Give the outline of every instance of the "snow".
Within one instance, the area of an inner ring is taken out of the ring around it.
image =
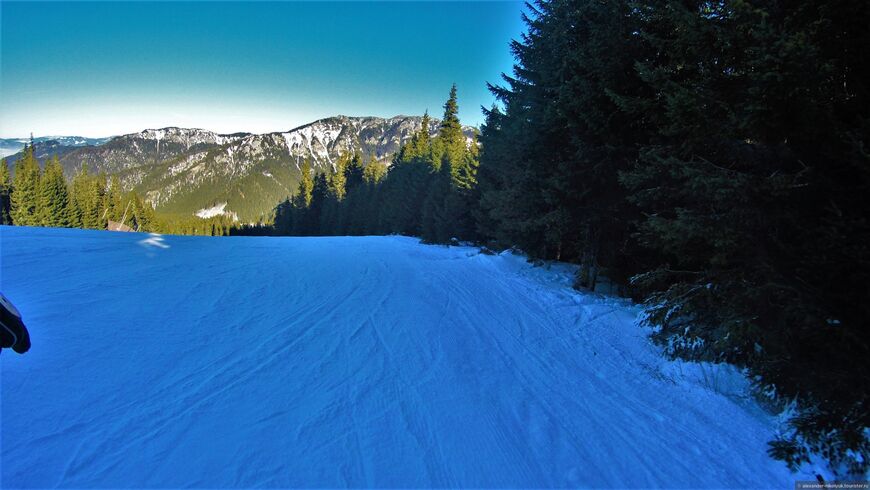
[[[227,201],[222,203],[216,204],[211,207],[198,210],[195,214],[197,216],[204,219],[226,214],[225,209],[227,205]]]
[[[169,167],[168,171],[169,175],[177,175],[184,172],[198,173],[202,170],[201,165],[197,165],[204,161],[208,155],[207,150],[202,152],[194,153],[186,156],[184,159]]]
[[[514,254],[480,255],[474,248],[425,246],[407,237],[267,238],[207,238],[0,226],[0,288],[20,309],[32,335],[32,350],[21,357],[7,350],[0,356],[1,488],[186,487],[428,487],[791,488],[796,477],[764,453],[776,423],[745,394],[745,381],[734,369],[666,361],[636,324],[640,310],[624,300],[572,291],[569,266],[533,267]]]
[[[132,138],[153,139],[158,143],[162,140],[183,144],[189,149],[196,144],[216,144],[221,145],[229,143],[237,142],[246,138],[245,134],[224,135],[218,134],[211,131],[195,128],[188,128],[169,127],[160,129],[145,129],[139,133],[124,135],[123,138]]]
[[[318,121],[280,134],[283,138],[289,155],[298,157],[306,154],[327,161],[333,169],[335,165],[330,154],[330,149],[341,134],[342,126],[333,124],[328,119]],[[315,142],[322,150],[316,151],[314,146]],[[358,126],[358,121],[353,120],[350,124]],[[339,151],[339,148],[334,148],[333,151]]]

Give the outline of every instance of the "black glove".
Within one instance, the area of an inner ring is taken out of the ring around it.
[[[31,345],[28,331],[27,330],[18,311],[6,297],[0,294],[0,351],[5,348],[11,347],[17,353],[22,354],[28,351]]]

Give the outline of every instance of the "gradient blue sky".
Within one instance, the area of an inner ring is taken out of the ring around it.
[[[286,130],[320,118],[338,114],[387,116],[422,113],[426,109],[438,117],[453,81],[458,85],[461,118],[465,124],[481,124],[480,105],[488,107],[494,102],[485,83],[499,81],[499,73],[510,71],[513,61],[507,44],[522,32],[522,2],[306,2],[81,3],[61,2],[4,2],[0,2],[0,137],[55,135],[108,136],[167,126],[198,127],[221,132],[262,132]]]

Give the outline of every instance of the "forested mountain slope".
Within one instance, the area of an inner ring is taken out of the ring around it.
[[[56,154],[69,179],[85,164],[91,173],[118,174],[123,190],[135,190],[146,197],[158,211],[192,215],[199,210],[226,203],[225,210],[243,221],[251,221],[271,211],[277,203],[292,193],[299,181],[301,163],[308,158],[314,171],[331,171],[343,152],[360,152],[367,162],[374,158],[388,163],[390,158],[420,126],[421,116],[398,116],[390,118],[337,116],[324,119],[284,132],[257,134],[242,133],[220,134],[200,129],[174,128],[151,129],[115,137],[102,144],[77,147],[60,145],[53,141],[35,142],[34,155],[43,162]],[[12,169],[22,153],[18,153],[7,159]],[[474,135],[474,128],[466,127],[462,129],[468,139]],[[438,119],[431,119],[431,132],[437,132]]]

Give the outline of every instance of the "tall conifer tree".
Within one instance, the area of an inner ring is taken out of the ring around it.
[[[0,224],[8,225],[12,224],[11,214],[11,200],[12,184],[8,165],[6,159],[3,159],[0,163]]]
[[[350,163],[352,157],[350,153],[345,152],[341,155],[336,163],[336,168],[331,173],[329,177],[329,184],[330,196],[337,201],[341,201],[346,196],[346,170]]]
[[[300,170],[301,174],[297,192],[294,203],[298,208],[306,208],[310,206],[314,184],[314,177],[311,170],[311,164],[309,158],[306,158],[303,162]]]
[[[11,197],[11,216],[14,224],[22,226],[39,226],[40,222],[39,209],[39,200],[41,171],[34,154],[32,145],[27,145],[22,151],[22,155],[15,165],[15,175],[13,181],[13,191]]]
[[[444,103],[444,114],[440,126],[439,135],[447,146],[459,144],[463,141],[462,129],[458,114],[457,88],[454,83],[451,88],[448,100]]]
[[[41,179],[38,198],[39,206],[39,225],[51,227],[71,227],[69,204],[69,195],[62,168],[56,155],[46,166]]]
[[[120,221],[123,215],[125,208],[122,197],[122,190],[119,178],[115,175],[112,175],[109,180],[108,188],[105,195],[103,208],[104,210],[101,214],[100,226],[105,226],[109,220],[117,222]],[[102,175],[101,181],[105,182],[106,178]]]
[[[359,152],[355,152],[352,159],[350,161],[344,171],[345,175],[345,182],[346,192],[349,194],[363,184],[363,177],[364,171],[361,154]]]

